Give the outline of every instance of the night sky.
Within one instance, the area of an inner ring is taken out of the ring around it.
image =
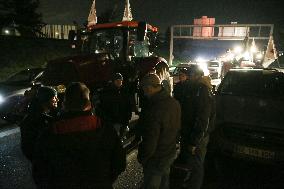
[[[193,18],[198,18],[204,15],[216,18],[216,24],[228,24],[232,21],[240,23],[247,23],[251,24],[258,23],[272,23],[276,24],[284,22],[284,7],[281,2],[282,0],[203,0],[130,0],[133,16],[135,20],[144,20],[159,27],[163,33],[168,26],[178,24],[193,24]],[[72,24],[73,20],[82,25],[86,20],[93,0],[41,0],[41,5],[39,10],[43,15],[44,22],[52,24]],[[116,5],[121,18],[123,14],[124,0],[96,0],[96,6],[98,15],[107,9],[112,8]]]

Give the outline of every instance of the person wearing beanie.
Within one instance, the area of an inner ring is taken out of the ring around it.
[[[176,140],[177,134],[180,128],[180,112],[181,112],[179,103],[162,87],[161,80],[157,74],[148,74],[142,78],[141,85],[147,99],[144,108],[142,116],[139,117],[139,129],[142,137],[142,141],[139,145],[137,158],[139,163],[142,164],[144,176],[144,188],[165,188],[165,189],[169,188],[169,180],[170,168],[176,156]]]
[[[91,113],[90,91],[84,83],[78,82],[73,82],[66,88],[63,105],[63,110],[51,128],[50,134],[39,138],[39,144],[37,149],[36,147],[37,160],[41,166],[41,170],[44,170],[44,176],[41,180],[41,187],[47,189],[63,189],[92,188],[111,189],[114,182],[120,173],[126,169],[126,154],[123,148],[120,140],[115,131],[112,127],[107,126],[105,122],[99,117]]]
[[[181,134],[180,153],[176,161],[177,164],[182,164],[186,167],[190,167],[188,174],[191,177],[186,177],[182,184],[184,188],[200,189],[202,185],[204,173],[204,161],[207,149],[207,145],[209,141],[209,136],[211,131],[214,126],[215,114],[215,106],[214,97],[212,92],[212,88],[208,77],[204,77],[204,73],[201,68],[197,65],[193,65],[188,69],[189,79],[186,85],[184,93],[185,93],[182,103],[182,123]]]
[[[113,77],[113,80],[111,84],[103,89],[100,95],[100,108],[101,112],[100,113],[101,117],[116,129],[118,134],[122,139],[125,135],[125,131],[128,125],[131,118],[132,114],[135,110],[135,104],[134,100],[128,90],[124,85],[123,75],[119,73],[115,73]]]

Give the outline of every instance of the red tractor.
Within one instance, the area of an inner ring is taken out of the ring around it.
[[[169,68],[165,59],[155,56],[153,52],[157,44],[157,28],[143,22],[129,21],[112,23],[98,24],[89,27],[84,31],[75,33],[73,32],[69,33],[70,38],[73,46],[80,50],[80,53],[74,56],[57,59],[48,62],[46,69],[43,74],[43,85],[57,86],[58,91],[64,90],[64,86],[73,81],[77,81],[84,82],[90,89],[93,94],[93,102],[96,103],[97,91],[105,86],[112,80],[113,74],[119,72],[123,75],[124,81],[124,85],[127,87],[131,97],[136,100],[136,111],[138,111],[139,103],[140,90],[139,89],[139,80],[146,74],[150,72],[155,72],[160,76],[161,80],[169,81]],[[125,134],[126,138],[123,138],[123,146],[129,150],[138,143],[139,137],[136,141],[135,132],[135,125],[133,121],[129,126]]]
[[[85,30],[81,30],[81,32],[70,32],[69,37],[72,42],[73,47],[80,51],[77,55],[53,60],[48,62],[46,69],[43,75],[43,85],[62,86],[66,86],[69,82],[76,81],[84,82],[92,91],[106,85],[111,79],[113,74],[119,72],[123,75],[125,81],[125,85],[133,88],[139,83],[139,79],[149,72],[154,71],[160,76],[162,80],[168,79],[169,75],[169,67],[165,59],[154,55],[154,50],[157,45],[157,35],[158,29],[144,22],[130,21],[121,21],[123,22],[108,23],[92,25]]]

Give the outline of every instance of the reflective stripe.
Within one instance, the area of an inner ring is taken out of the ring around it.
[[[82,116],[69,119],[65,119],[63,120],[57,121],[53,127],[53,131],[57,134],[62,134],[76,132],[80,132],[94,130],[101,127],[101,119],[93,115],[89,115],[91,116]]]

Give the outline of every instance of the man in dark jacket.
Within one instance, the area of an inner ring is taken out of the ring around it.
[[[147,103],[144,108],[144,112],[141,118],[139,126],[141,130],[142,141],[138,149],[138,161],[143,165],[144,179],[144,188],[155,189],[161,188],[165,189],[169,188],[169,179],[170,167],[176,156],[176,138],[178,131],[180,128],[180,105],[175,99],[171,97],[169,93],[162,88],[160,78],[155,74],[148,74],[143,79],[141,84],[146,97],[148,98]]]
[[[181,143],[181,149],[179,157],[176,162],[187,164],[191,171],[189,171],[183,184],[185,188],[197,189],[201,188],[204,172],[203,166],[206,153],[207,145],[209,141],[209,133],[213,126],[215,117],[215,108],[213,103],[214,99],[212,91],[212,87],[210,82],[210,78],[203,76],[203,72],[197,65],[193,65],[193,66],[189,68],[189,82],[186,89],[185,96],[183,101],[182,116]]]
[[[188,80],[188,70],[185,68],[184,68],[179,71],[179,82],[174,85],[173,91],[173,95],[175,99],[179,101],[180,105],[181,104],[183,103],[183,99],[185,95],[185,92],[186,84]]]
[[[123,134],[127,126],[128,125],[132,115],[132,111],[134,111],[134,104],[130,95],[126,88],[124,87],[123,82],[123,76],[119,73],[115,73],[117,74],[114,74],[112,83],[101,92],[100,102],[101,114],[105,121],[109,123],[114,126],[120,136],[123,136]]]
[[[60,116],[59,120],[52,125],[51,133],[44,136],[39,139],[37,150],[37,164],[41,169],[46,170],[44,174],[39,176],[41,183],[41,188],[64,189],[91,188],[110,189],[120,173],[124,171],[126,167],[126,154],[116,133],[112,127],[107,127],[99,117],[92,115],[91,110],[91,103],[89,99],[89,89],[82,83],[73,83],[66,89],[63,107],[63,112]]]

